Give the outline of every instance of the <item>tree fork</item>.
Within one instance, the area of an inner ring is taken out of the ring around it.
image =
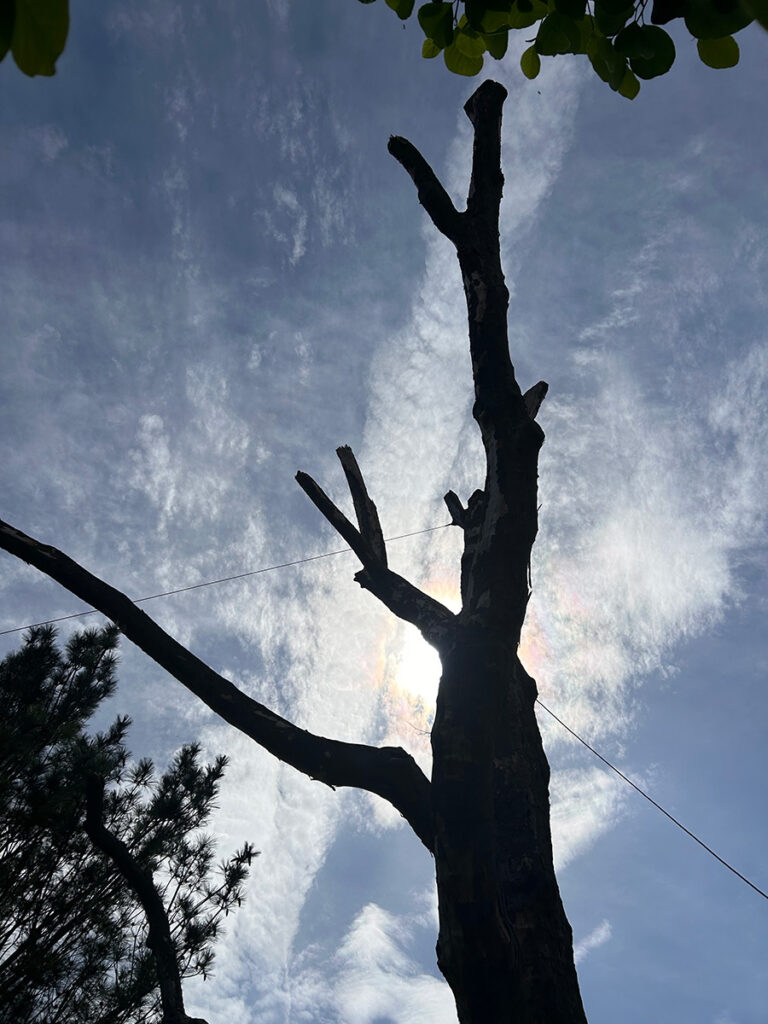
[[[501,113],[506,91],[497,83],[484,82],[464,107],[474,129],[472,172],[465,212],[457,212],[427,160],[406,140],[390,139],[389,150],[415,181],[420,201],[437,228],[455,244],[465,292],[475,395],[474,412],[486,454],[485,485],[471,496],[465,508],[452,490],[445,497],[453,522],[463,528],[462,609],[447,643],[440,647],[442,667],[432,739],[432,798],[439,911],[438,965],[454,991],[460,1024],[586,1024],[574,963],[571,930],[564,912],[554,871],[549,815],[549,770],[535,716],[536,685],[518,660],[517,651],[529,596],[530,555],[537,531],[538,454],[545,435],[535,419],[548,387],[542,380],[522,394],[509,353],[507,327],[508,295],[500,260],[499,213],[503,183],[501,167]]]
[[[586,1024],[573,959],[572,938],[554,874],[549,817],[549,771],[535,716],[536,685],[519,661],[517,651],[529,596],[530,555],[537,531],[537,457],[545,436],[535,418],[548,386],[542,381],[522,394],[509,353],[507,330],[508,296],[500,261],[499,214],[503,183],[501,168],[501,114],[506,91],[497,83],[484,82],[464,107],[474,127],[472,172],[466,211],[458,212],[433,170],[411,143],[393,136],[388,148],[414,180],[422,204],[438,229],[455,244],[465,290],[475,397],[474,410],[486,455],[485,481],[464,506],[454,491],[445,496],[453,521],[463,529],[464,545],[461,567],[462,610],[456,615],[388,568],[379,517],[350,449],[338,449],[359,524],[355,527],[307,473],[296,474],[301,487],[360,558],[363,568],[355,578],[398,616],[415,624],[440,653],[443,668],[432,735],[433,771],[431,784],[405,750],[343,743],[303,731],[244,694],[175,641],[124,596],[56,550],[0,521],[0,546],[42,571],[114,620],[122,631],[217,713],[283,761],[329,785],[357,786],[385,797],[402,813],[435,858],[440,920],[437,961],[453,991],[461,1024]]]
[[[411,756],[401,748],[348,743],[317,735],[296,726],[246,694],[233,683],[221,676],[167,633],[124,594],[89,572],[64,553],[31,537],[0,519],[0,548],[30,564],[116,623],[123,634],[217,714],[275,756],[304,774],[331,787],[348,786],[373,792],[390,802],[405,818],[430,852],[433,844],[428,780]]]

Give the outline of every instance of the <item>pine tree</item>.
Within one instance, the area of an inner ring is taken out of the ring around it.
[[[103,824],[128,847],[137,864],[151,872],[166,909],[181,978],[210,974],[221,918],[240,903],[254,849],[248,844],[220,866],[218,879],[212,880],[213,840],[201,831],[210,817],[227,758],[203,766],[198,745],[183,746],[160,778],[149,759],[131,763],[124,741],[130,720],[119,717],[105,732],[89,735],[85,728],[101,702],[114,692],[118,630],[113,626],[74,635],[61,652],[51,626],[30,630],[21,648],[0,662],[0,699],[4,713],[0,722],[0,1020],[26,1024],[87,1021],[91,1024],[137,1024],[161,1020],[156,966],[147,944],[147,921],[142,907],[113,862],[94,846],[85,831],[86,785],[95,776],[104,781]]]

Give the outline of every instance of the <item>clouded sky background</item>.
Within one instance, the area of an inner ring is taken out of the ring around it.
[[[0,238],[3,322],[0,403],[3,518],[59,548],[136,597],[343,547],[292,480],[296,469],[308,470],[338,501],[346,498],[334,447],[353,445],[389,536],[446,524],[442,496],[449,487],[465,497],[482,482],[480,447],[470,415],[471,387],[460,278],[452,249],[425,220],[410,181],[385,150],[390,133],[410,137],[463,202],[472,140],[461,107],[476,84],[420,58],[419,26],[351,1],[181,4],[125,1],[74,7],[71,37],[54,80],[25,80],[7,59],[0,68]],[[722,73],[704,68],[682,34],[675,68],[631,103],[614,94],[577,58],[550,59],[534,84],[521,78],[514,53],[488,70],[509,89],[504,126],[503,256],[511,294],[511,352],[524,388],[544,377],[541,531],[533,567],[534,595],[522,654],[546,704],[757,884],[766,889],[766,500],[768,496],[768,238],[765,32],[742,32],[742,67]],[[188,984],[189,1010],[227,1024],[449,1024],[456,1011],[434,964],[436,917],[430,858],[389,807],[365,795],[331,791],[282,766],[219,721],[127,642],[122,645],[119,692],[104,715],[132,715],[131,749],[161,762],[192,739],[232,758],[214,823],[222,854],[249,839],[259,848],[245,907],[229,922],[212,981]],[[553,823],[560,884],[574,932],[583,994],[591,1024],[757,1024],[766,1020],[768,904],[713,860],[542,713],[541,724],[553,769]],[[344,740],[402,744],[429,767],[428,728],[439,666],[428,648],[353,583],[354,556],[345,554],[153,602],[145,610],[215,668],[298,724]],[[458,596],[458,531],[443,529],[390,544],[392,565],[450,605]],[[29,568],[2,555],[0,629],[76,611],[74,599]],[[2,654],[18,645],[20,633],[0,637]]]

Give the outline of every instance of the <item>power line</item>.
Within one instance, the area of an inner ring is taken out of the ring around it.
[[[335,550],[282,563],[272,565],[221,578],[205,581],[197,584],[166,591],[131,600],[135,605],[153,600],[244,578],[341,554],[351,551],[349,547]],[[1,630],[0,637],[27,629],[69,620],[99,613],[97,609],[90,608],[76,613],[71,613],[50,619]],[[395,541],[425,534],[443,529],[454,524],[449,523],[385,538],[385,542]]]
[[[720,863],[761,896],[768,901],[768,894],[761,889],[719,855],[585,740],[537,698],[536,703],[603,763]],[[331,551],[212,580],[135,599],[133,603],[137,604],[157,599],[240,579],[343,554],[352,549],[346,547]],[[98,613],[98,609],[87,609],[82,611],[0,631],[0,636],[39,626],[51,624]],[[384,539],[389,542],[421,535],[443,529],[453,524],[450,523],[394,536]]]
[[[538,698],[536,698],[536,703],[591,752],[602,762],[657,809],[719,862],[760,895],[768,901],[768,894],[761,889],[719,855],[656,801],[647,793],[573,730]]]

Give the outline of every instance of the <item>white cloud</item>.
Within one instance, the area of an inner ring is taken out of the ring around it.
[[[621,815],[627,792],[620,780],[601,767],[591,766],[586,768],[574,769],[561,768],[553,771],[550,786],[552,839],[556,870],[562,870],[569,862],[582,853],[602,834],[614,825]]]
[[[68,148],[69,143],[66,136],[58,126],[49,124],[40,127],[32,131],[33,136],[39,147],[44,161],[49,162],[55,161],[60,154]]]
[[[595,929],[574,945],[574,958],[577,965],[593,950],[603,945],[610,940],[612,933],[611,925],[608,920],[603,920]]]
[[[423,973],[407,951],[415,932],[424,927],[423,914],[395,915],[372,903],[362,908],[352,923],[332,961],[330,977],[326,968],[308,966],[295,980],[292,996],[292,1021],[314,1021],[324,1011],[341,1024],[371,1024],[382,1019],[395,1021],[399,1024],[445,1024],[456,1019],[455,1003],[445,981]]]

